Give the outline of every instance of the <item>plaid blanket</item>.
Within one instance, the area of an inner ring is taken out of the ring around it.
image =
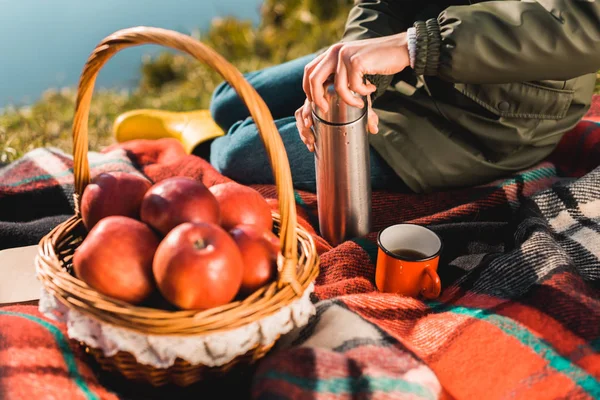
[[[35,244],[56,225],[64,221],[73,214],[73,182],[72,157],[55,148],[40,148],[32,151],[13,163],[0,168],[0,249]],[[103,154],[90,153],[89,160],[92,175],[110,171],[120,171],[132,173],[139,173],[124,149],[116,148]]]
[[[600,397],[600,125],[586,120],[566,135],[551,158],[530,169],[485,186],[425,195],[373,193],[374,231],[398,222],[426,223],[442,237],[445,247],[439,270],[443,285],[442,297],[432,302],[377,292],[374,283],[376,232],[333,248],[318,236],[315,194],[298,192],[296,196],[301,223],[314,232],[323,265],[314,291],[317,313],[308,325],[287,335],[247,378],[235,377],[212,386],[200,385],[184,389],[164,388],[156,390],[130,384],[102,372],[67,341],[65,327],[43,318],[32,304],[0,308],[0,399],[58,398],[69,399],[207,398],[306,399],[403,399],[472,398],[591,399]],[[177,175],[192,176],[210,185],[227,180],[200,158],[184,154],[179,144],[170,140],[130,142],[93,156],[102,161],[118,155],[120,169],[134,167],[154,181]],[[65,213],[69,204],[70,158],[57,152],[39,152],[59,157],[64,167],[49,173],[45,161],[43,174],[64,176],[40,179],[41,169],[24,167],[39,157],[31,154],[18,165],[11,165],[0,171],[0,211],[6,202],[29,191],[54,190],[57,213]],[[256,186],[266,197],[276,198],[272,186]],[[27,189],[10,181],[42,182]],[[39,211],[33,219],[53,215]]]

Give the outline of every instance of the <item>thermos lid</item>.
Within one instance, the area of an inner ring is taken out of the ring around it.
[[[362,109],[348,104],[338,95],[333,84],[328,81],[325,86],[325,92],[324,96],[329,106],[327,112],[325,113],[312,102],[312,109],[316,116],[327,123],[336,124],[348,124],[356,121],[362,117],[367,111],[367,98],[353,92],[356,98],[362,98],[365,105]]]

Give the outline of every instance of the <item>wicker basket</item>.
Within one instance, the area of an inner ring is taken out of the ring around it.
[[[83,70],[79,83],[73,129],[74,151],[75,215],[57,227],[40,241],[36,265],[37,273],[45,291],[55,298],[64,307],[74,310],[103,324],[108,324],[148,335],[172,335],[183,336],[212,334],[238,328],[272,315],[282,308],[298,300],[312,283],[318,274],[318,255],[311,235],[298,224],[290,169],[284,146],[266,104],[243,77],[240,72],[212,49],[191,37],[175,32],[158,28],[139,27],[117,31],[103,40],[91,54]],[[279,199],[279,213],[273,213],[274,224],[281,240],[281,251],[278,261],[278,281],[260,289],[242,301],[237,301],[218,308],[201,311],[168,311],[131,305],[100,294],[72,275],[72,258],[75,250],[86,235],[79,210],[79,199],[90,179],[88,159],[88,115],[96,77],[103,65],[121,49],[144,44],[156,44],[183,51],[202,61],[215,70],[235,89],[247,106],[259,130],[273,170]],[[185,386],[209,376],[225,373],[235,365],[252,362],[265,355],[275,343],[263,343],[224,365],[217,366],[193,365],[179,358],[170,368],[157,368],[139,363],[130,353],[120,352],[107,358],[101,350],[83,345],[105,369],[119,372],[128,378],[146,381],[156,386],[171,382]]]

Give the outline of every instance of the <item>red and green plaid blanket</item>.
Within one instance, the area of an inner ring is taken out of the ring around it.
[[[184,389],[166,388],[152,390],[103,373],[67,340],[66,327],[41,317],[35,305],[0,307],[0,399],[72,399],[231,398],[282,399],[591,399],[600,397],[600,126],[589,119],[567,134],[550,159],[530,169],[485,186],[424,195],[377,192],[373,196],[375,231],[400,221],[427,224],[441,236],[445,244],[440,270],[443,286],[442,297],[432,302],[379,293],[374,286],[376,233],[332,248],[315,234],[322,262],[314,298],[318,312],[308,325],[284,337],[273,352],[260,362],[247,380],[234,376],[215,392],[202,385]],[[52,216],[67,217],[72,185],[70,158],[56,150],[40,150],[0,170],[0,220],[15,225],[26,219],[31,224]],[[93,171],[134,168],[155,181],[176,175],[193,176],[209,185],[226,180],[200,158],[184,154],[179,144],[170,140],[131,142],[94,155]],[[298,192],[297,200],[301,223],[318,233],[315,195]],[[274,187],[256,186],[265,196],[275,198]],[[45,192],[45,201],[36,201],[35,193]],[[39,231],[22,236],[33,241]],[[6,204],[23,207],[7,211]]]

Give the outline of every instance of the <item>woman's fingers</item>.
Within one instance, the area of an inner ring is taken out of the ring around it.
[[[325,52],[317,57],[305,66],[304,71],[302,87],[309,101],[312,101],[312,97],[310,89],[310,83],[309,79],[310,75],[314,69],[321,61],[327,54],[329,52]]]
[[[379,129],[378,128],[378,121],[379,123],[378,117],[372,109],[369,109],[368,116],[368,129],[371,134],[377,134]]]
[[[307,147],[309,151],[314,152],[314,136],[310,127],[312,124],[312,118],[309,116],[308,118],[304,117],[305,111],[304,111],[310,103],[307,98],[304,106],[298,109],[295,113],[296,124],[302,141]],[[307,125],[307,119],[309,123]]]
[[[344,55],[343,50],[340,50],[338,57],[337,67],[335,77],[335,89],[338,94],[342,99],[346,103],[353,106],[362,108],[365,106],[362,100],[358,97],[353,94],[349,87],[348,82],[348,70],[346,64],[344,60]]]
[[[372,108],[372,106],[371,95],[367,96],[368,102],[368,128],[370,133],[374,134],[378,133],[378,126],[379,120],[377,115]]]
[[[301,115],[303,119],[304,125],[307,129],[311,127],[313,122],[312,119],[312,110],[310,101],[307,99],[301,109]]]
[[[367,96],[372,93],[376,90],[375,86],[369,82],[365,80],[364,75],[366,70],[362,64],[360,53],[354,53],[354,54],[346,58],[346,65],[349,72],[348,77],[349,88],[355,92],[363,96]]]
[[[332,51],[327,57],[323,58],[319,64],[314,68],[309,77],[310,89],[313,102],[324,112],[328,112],[328,105],[324,97],[325,90],[324,85],[331,75],[335,74],[337,61],[337,53]]]
[[[352,47],[342,47],[339,51],[338,64],[342,64],[344,66],[340,68],[346,71],[346,82],[348,89],[363,96],[367,96],[376,90],[376,87],[364,79],[365,69],[361,62],[360,51]]]

